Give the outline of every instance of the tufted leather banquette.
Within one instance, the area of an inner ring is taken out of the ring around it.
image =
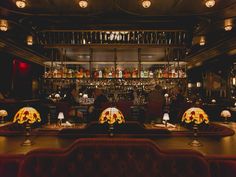
[[[82,139],[78,140],[70,147],[64,150],[46,149],[36,150],[32,151],[25,156],[20,166],[18,177],[210,177],[209,166],[203,156],[195,151],[187,150],[181,150],[161,151],[152,141],[144,139],[125,139],[109,138],[105,139],[97,138],[95,139]]]

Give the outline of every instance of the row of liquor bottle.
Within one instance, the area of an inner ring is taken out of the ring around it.
[[[187,36],[186,32],[180,31],[167,32],[155,31],[94,31],[96,32],[90,31],[87,31],[83,32],[43,32],[39,34],[39,39],[41,43],[48,44],[77,44],[81,45],[90,44],[110,44],[114,43],[135,44],[157,44],[172,45],[170,44],[177,45],[185,45],[187,40]]]
[[[114,68],[105,68],[100,70],[96,69],[93,70],[92,73],[87,69],[82,68],[78,70],[68,69],[61,69],[63,70],[58,69],[50,70],[45,72],[44,74],[44,78],[186,78],[187,76],[185,70],[182,68],[175,68],[171,69],[165,68],[161,68],[151,71],[153,70],[141,70],[139,74],[139,72],[137,68],[121,70],[117,68],[116,73]]]

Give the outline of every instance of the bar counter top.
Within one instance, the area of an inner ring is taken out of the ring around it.
[[[193,140],[193,137],[181,136],[168,136],[170,137],[163,136],[151,138],[161,149],[193,149],[198,151],[205,155],[213,155],[232,156],[236,156],[236,134],[231,136],[219,137],[198,137],[199,141],[204,145],[200,147],[192,147],[188,144]],[[34,149],[41,148],[65,148],[74,142],[77,138],[73,137],[69,137],[51,136],[50,135],[46,136],[36,135],[38,136],[32,136],[31,138],[34,144],[31,146],[23,146],[21,145],[24,140],[24,136],[0,136],[0,154],[25,154],[30,151]],[[228,127],[232,129],[236,132],[236,122],[230,122],[229,124],[217,123]],[[116,134],[115,136],[110,138],[116,138]]]

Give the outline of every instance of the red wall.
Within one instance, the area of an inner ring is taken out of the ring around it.
[[[32,98],[32,80],[40,80],[43,71],[43,67],[30,62],[24,60],[20,58],[13,56],[9,54],[3,53],[0,52],[0,84],[0,91],[5,92],[9,91],[10,93],[11,91],[11,97],[18,99],[28,99]]]

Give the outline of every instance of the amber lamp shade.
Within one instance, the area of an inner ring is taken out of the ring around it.
[[[228,119],[231,118],[231,114],[229,110],[223,110],[220,115],[221,115],[221,117],[225,119],[225,123],[228,123]]]
[[[101,114],[99,118],[99,123],[103,124],[106,123],[110,126],[109,127],[110,136],[111,136],[115,135],[113,133],[114,127],[112,126],[116,123],[120,124],[125,122],[125,120],[123,114],[122,115],[121,111],[114,107],[110,107],[106,109],[101,113]]]
[[[101,114],[99,118],[99,123],[101,123],[102,124],[106,122],[111,125],[116,123],[120,124],[125,122],[124,116],[123,115],[117,108],[113,107],[108,107],[110,108],[105,109]]]
[[[4,116],[5,118],[8,114],[6,110],[0,110],[0,113],[1,123],[4,123]]]
[[[41,118],[40,115],[37,110],[31,107],[23,107],[15,114],[13,122],[16,123],[21,124],[25,124],[26,130],[26,138],[22,145],[24,146],[28,146],[32,145],[32,141],[30,139],[30,129],[31,131],[30,125],[35,123],[37,122],[41,122]]]

